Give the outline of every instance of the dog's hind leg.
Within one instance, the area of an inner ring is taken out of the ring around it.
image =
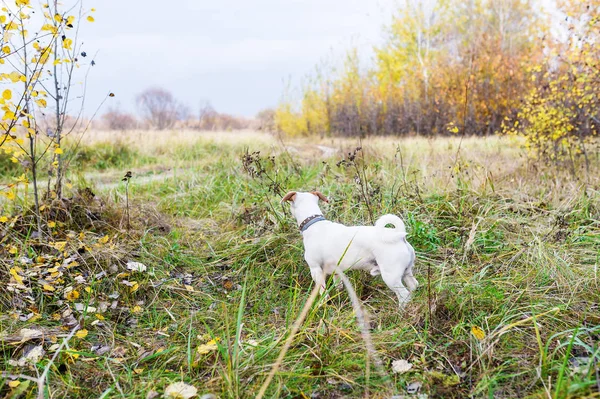
[[[403,277],[403,274],[398,273],[398,268],[394,269],[392,265],[391,271],[385,267],[381,267],[381,274],[384,281],[389,288],[397,295],[399,303],[401,309],[410,299],[410,292],[404,285],[402,281]]]
[[[419,285],[418,282],[412,273],[412,270],[408,269],[406,273],[404,275],[402,279],[408,290],[411,292],[417,289],[418,285]]]
[[[406,269],[402,278],[403,281],[410,292],[415,291],[419,284],[416,279],[413,275],[413,270],[415,259],[415,253],[413,247],[408,244],[411,250],[411,254],[412,258],[410,264]]]

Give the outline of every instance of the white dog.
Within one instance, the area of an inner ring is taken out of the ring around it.
[[[305,251],[305,259],[309,266],[314,283],[320,285],[322,294],[325,288],[325,279],[327,275],[335,273],[338,268],[342,271],[349,269],[358,269],[370,271],[373,276],[380,274],[388,287],[396,293],[401,307],[409,300],[411,292],[419,285],[412,272],[415,259],[415,251],[406,239],[405,225],[399,217],[389,214],[380,217],[373,226],[346,226],[326,220],[323,216],[318,204],[319,199],[329,202],[321,192],[314,192],[290,192],[285,195],[281,202],[289,201],[291,205],[291,213],[296,219],[303,236]],[[395,228],[385,228],[389,224]]]

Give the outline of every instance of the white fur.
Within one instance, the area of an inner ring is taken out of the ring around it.
[[[373,275],[381,274],[384,281],[389,288],[396,293],[401,307],[410,299],[410,292],[416,289],[418,284],[412,273],[415,258],[414,249],[407,241],[405,227],[401,219],[394,215],[389,214],[381,217],[376,221],[375,226],[347,226],[329,221],[320,221],[312,225],[302,233],[305,250],[305,259],[309,266],[313,281],[321,286],[321,293],[325,288],[326,275],[333,274],[338,267],[343,271],[350,269],[359,269],[368,271]],[[311,193],[297,192],[291,199],[291,212],[299,224],[310,216],[322,213],[318,205],[318,197]],[[385,228],[387,224],[392,224],[394,228]]]

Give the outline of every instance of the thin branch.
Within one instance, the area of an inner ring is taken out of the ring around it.
[[[54,363],[59,354],[62,350],[68,343],[69,341],[80,328],[80,324],[76,324],[68,336],[64,338],[61,344],[54,354],[51,359],[45,367],[43,372],[41,376],[37,379],[38,387],[38,394],[37,399],[44,399],[44,387],[49,371],[51,367]]]

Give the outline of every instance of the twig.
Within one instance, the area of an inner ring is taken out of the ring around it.
[[[117,389],[121,395],[121,397],[125,398],[125,397],[124,393],[112,370],[108,361],[105,362],[105,363],[114,382]]]
[[[38,378],[37,378],[22,374],[11,374],[5,371],[4,371],[0,373],[0,375],[4,378],[13,379],[22,379],[32,381],[37,383],[38,382]]]
[[[38,394],[37,399],[44,399],[44,387],[50,367],[51,367],[61,351],[68,342],[80,328],[80,326],[78,323],[71,331],[69,335],[63,339],[62,343],[56,351],[51,359],[45,367],[43,372],[41,376],[37,379],[38,389]]]

